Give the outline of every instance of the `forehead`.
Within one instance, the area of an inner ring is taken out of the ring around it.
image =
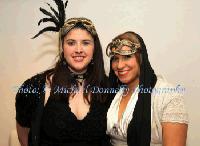
[[[68,32],[64,38],[65,39],[74,39],[77,40],[75,39],[79,40],[81,39],[82,40],[91,40],[94,38],[92,36],[87,30],[79,28],[76,28],[72,29]]]

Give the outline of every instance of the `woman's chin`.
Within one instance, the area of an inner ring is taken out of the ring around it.
[[[79,73],[83,72],[88,68],[84,66],[76,66],[74,67],[70,67],[72,71]]]
[[[123,84],[127,84],[128,82],[128,80],[124,79],[120,79],[122,80],[119,79],[121,83]]]

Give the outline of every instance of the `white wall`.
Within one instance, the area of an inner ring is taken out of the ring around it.
[[[137,32],[142,36],[147,46],[151,63],[157,74],[162,74],[171,82],[175,84],[180,84],[186,88],[185,97],[190,117],[190,121],[188,139],[188,146],[198,146],[200,143],[200,130],[199,121],[200,123],[199,104],[200,78],[198,75],[200,72],[198,61],[200,61],[200,26],[200,8],[199,10],[200,1],[196,0],[147,0],[88,0],[69,0],[68,6],[66,11],[67,17],[75,17],[82,16],[90,18],[94,22],[100,37],[105,52],[105,48],[114,36],[125,31],[130,30]],[[8,137],[11,130],[15,128],[15,109],[14,104],[16,91],[14,89],[21,84],[24,80],[33,75],[48,68],[54,63],[54,59],[57,51],[57,34],[53,33],[48,33],[39,37],[38,39],[33,40],[29,39],[40,30],[44,24],[39,29],[36,22],[44,16],[37,10],[41,6],[47,7],[43,1],[25,0],[0,0],[0,43],[1,47],[0,52],[0,96],[1,100],[0,105],[0,146],[8,146]],[[108,71],[108,63],[105,63],[106,70]],[[105,62],[108,62],[108,58],[105,55]],[[51,4],[53,2],[49,0]]]

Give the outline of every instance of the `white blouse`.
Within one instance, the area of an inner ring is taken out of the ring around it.
[[[151,146],[162,146],[162,131],[161,122],[169,122],[188,123],[188,115],[185,109],[182,90],[178,89],[178,86],[173,86],[166,81],[163,77],[159,76],[157,76],[157,82],[152,93],[151,100]],[[118,115],[119,105],[124,93],[124,89],[120,89],[120,90],[116,95],[111,104],[107,114],[107,133],[111,138],[111,142],[113,146],[127,146],[127,129],[130,122],[131,121],[135,106],[138,99],[138,90],[135,90],[130,99],[128,103],[120,121],[118,121]]]

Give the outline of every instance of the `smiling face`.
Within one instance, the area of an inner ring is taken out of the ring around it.
[[[134,84],[138,83],[139,81],[140,67],[135,54],[129,55],[125,55],[115,54],[112,59],[112,69],[114,70],[115,74],[118,78],[123,84],[127,84],[128,86]],[[125,50],[129,50],[132,48],[126,47],[128,46],[124,46],[120,49]],[[112,48],[113,51],[116,48]]]
[[[94,48],[94,40],[90,33],[86,30],[79,28],[75,28],[71,30],[70,30],[64,38],[63,47],[64,56],[71,70],[72,70],[79,73],[84,71],[86,70],[88,65],[91,61],[93,56]]]

